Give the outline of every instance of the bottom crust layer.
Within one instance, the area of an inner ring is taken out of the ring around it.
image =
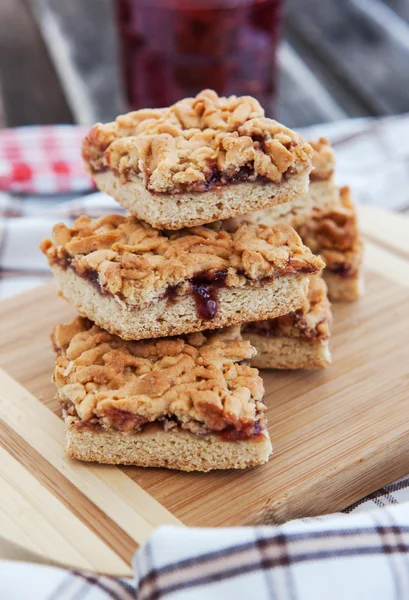
[[[364,291],[364,286],[362,273],[359,272],[355,277],[350,277],[346,278],[331,272],[324,268],[323,277],[328,287],[328,296],[332,302],[350,302],[355,301],[363,295]]]
[[[266,463],[272,451],[271,443],[267,433],[256,438],[235,442],[222,440],[216,435],[197,436],[188,432],[177,430],[166,431],[157,427],[148,428],[140,433],[126,434],[116,430],[93,430],[76,426],[79,420],[75,417],[66,417],[66,436],[65,451],[69,457],[84,461],[120,465],[131,465],[145,467],[162,467],[186,471],[200,471],[205,472],[216,469],[242,469]]]
[[[222,186],[202,192],[167,193],[153,194],[147,190],[139,176],[124,182],[111,171],[93,173],[92,176],[100,190],[105,192],[139,219],[148,222],[154,227],[159,229],[176,230],[187,227],[193,227],[229,218],[235,215],[261,210],[266,207],[288,202],[306,194],[308,190],[309,178],[308,169],[292,175],[290,179],[283,178],[280,183],[266,182],[253,182],[239,183]]]
[[[257,349],[257,355],[251,359],[251,366],[261,369],[313,369],[326,367],[332,363],[328,340],[303,340],[299,338],[279,337],[268,337],[252,333],[243,333],[243,337],[249,341]]]
[[[54,266],[53,270],[55,275],[59,292],[68,302],[75,306],[79,313],[93,321],[102,328],[127,340],[133,340],[180,335],[186,333],[220,328],[239,323],[273,318],[301,308],[308,291],[309,275],[281,277],[268,284],[257,287],[246,286],[242,288],[232,289],[226,288],[218,290],[218,310],[215,318],[208,320],[197,317],[197,309],[192,295],[187,295],[170,304],[167,299],[161,299],[144,309],[133,309],[123,303],[119,303],[114,297],[100,293],[88,282],[73,271]]]

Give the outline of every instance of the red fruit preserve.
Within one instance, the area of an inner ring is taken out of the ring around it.
[[[119,30],[119,38],[125,87],[130,107],[135,108],[167,106],[184,97],[193,96],[204,88],[213,88],[220,95],[251,95],[256,97],[264,107],[268,116],[272,116],[276,87],[276,52],[281,20],[281,0],[115,0]]]

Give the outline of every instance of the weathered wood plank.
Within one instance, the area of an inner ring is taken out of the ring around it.
[[[109,0],[90,0],[85,4],[80,0],[74,0],[64,4],[57,0],[30,0],[52,56],[61,58],[56,62],[59,74],[77,121],[88,125],[91,121],[111,119],[123,109],[124,104],[121,92],[120,78],[117,68],[117,54],[115,44],[115,31],[112,25],[112,14]],[[330,121],[347,116],[347,112],[343,111],[336,102],[331,100],[331,93],[326,91],[308,67],[303,68],[302,58],[295,56],[289,46],[285,45],[280,54],[280,92],[277,103],[277,118],[295,127],[307,126],[317,122]],[[353,112],[354,115],[366,114],[361,110]]]
[[[345,84],[344,80],[339,78],[338,74],[335,70],[323,63],[320,55],[310,51],[310,48],[293,32],[286,29],[285,34],[285,38],[290,47],[301,57],[305,67],[311,71],[327,92],[346,114],[349,117],[358,117],[373,116],[373,112],[357,94],[355,89]],[[297,86],[293,91],[291,95],[295,95],[301,86]],[[283,99],[288,101],[287,96]]]
[[[342,2],[324,2],[320,0],[309,0],[307,12],[304,0],[287,0],[287,12],[286,29],[291,38],[298,41],[297,50],[302,52],[303,57],[313,56],[321,65],[321,71],[324,83],[328,73],[335,76],[352,97],[356,97],[368,113],[373,115],[390,114],[409,110],[409,98],[407,92],[409,81],[409,71],[407,67],[409,59],[409,48],[405,46],[389,28],[390,23],[386,20],[381,21],[371,14],[371,6],[380,4],[379,0],[346,0]]]
[[[409,110],[409,100],[406,91],[409,80],[409,5],[403,0],[348,0],[331,4],[323,0],[310,0],[307,12],[303,0],[287,0],[286,37],[285,51],[280,54],[280,92],[277,104],[277,117],[292,126],[299,127],[350,116],[389,114]],[[19,64],[19,74],[9,72],[4,88],[6,120],[11,124],[65,121],[70,119],[68,104],[77,121],[86,124],[99,120],[109,120],[123,110],[124,104],[117,62],[117,53],[111,0],[74,0],[64,3],[59,0],[26,0],[34,12],[65,91],[66,101],[60,89],[57,94],[44,74],[51,72],[55,85],[56,79],[51,64],[24,0],[2,0],[0,8],[0,70],[5,74],[4,63],[9,62],[10,48],[13,56],[13,64]],[[26,89],[30,89],[30,102],[22,100]]]
[[[279,90],[277,104],[276,118],[290,127],[298,128],[322,122],[328,122],[345,118],[349,115],[341,107],[302,59],[289,44],[284,42],[281,46],[279,52]]]
[[[360,11],[361,15],[374,25],[384,36],[393,42],[397,47],[402,49],[406,54],[409,50],[409,24],[390,7],[381,0],[351,0],[355,7]]]
[[[28,0],[31,6],[48,47],[75,118],[78,123],[89,125],[98,120],[105,121],[110,120],[123,111],[124,103],[118,66],[117,46],[111,0],[72,0],[65,2],[58,0]]]
[[[403,19],[409,23],[409,4],[407,0],[382,0],[387,5],[394,11]]]
[[[62,123],[72,122],[71,112],[66,102],[56,75],[49,59],[45,45],[27,6],[23,0],[1,0],[0,5],[0,83],[2,90],[5,120],[5,125],[12,126],[28,124]]]

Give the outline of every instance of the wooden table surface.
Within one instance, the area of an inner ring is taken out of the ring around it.
[[[373,116],[394,114],[409,111],[409,2],[405,0],[286,0],[284,39],[280,52],[280,95],[276,117],[290,126],[297,127],[353,116]],[[87,124],[95,119],[108,120],[121,110],[121,98],[116,62],[114,33],[110,16],[113,0],[69,0],[0,0],[0,126],[12,126],[37,123],[81,122]]]

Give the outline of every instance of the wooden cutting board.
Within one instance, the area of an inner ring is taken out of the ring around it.
[[[320,372],[264,372],[270,434],[275,452],[266,466],[242,472],[184,473],[158,469],[122,468],[80,463],[65,458],[62,450],[64,427],[60,417],[51,379],[54,357],[47,337],[54,324],[72,319],[74,311],[55,295],[52,283],[1,304],[0,363],[2,367],[0,390],[0,530],[5,537],[46,558],[71,566],[115,574],[129,574],[131,556],[136,548],[161,524],[200,526],[228,526],[252,523],[275,523],[290,519],[340,510],[409,471],[409,227],[406,218],[361,208],[362,231],[368,234],[365,263],[366,294],[359,302],[334,306],[335,319],[332,342],[334,365]]]

